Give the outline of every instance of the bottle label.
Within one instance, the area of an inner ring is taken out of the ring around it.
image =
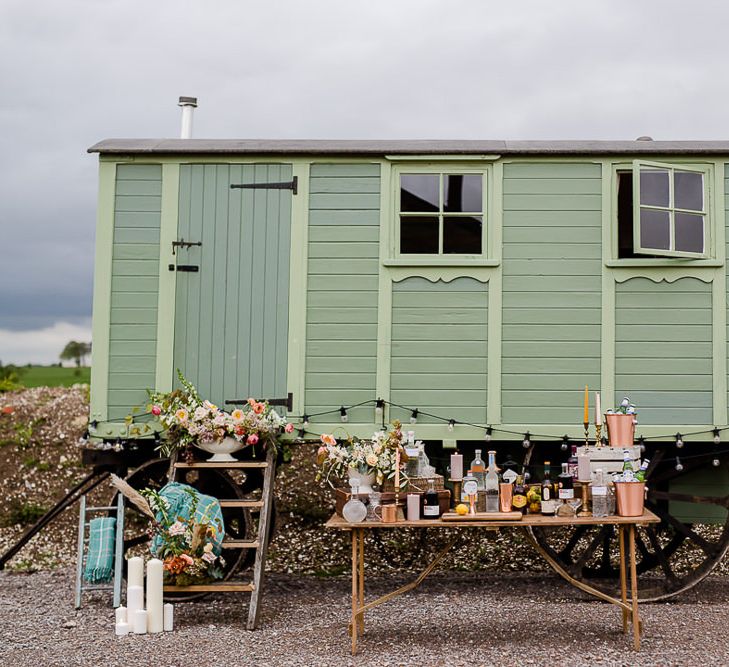
[[[469,480],[463,484],[463,494],[466,496],[472,495],[476,495],[478,491],[478,483],[474,480]]]
[[[503,480],[506,482],[510,483],[514,483],[516,480],[517,476],[518,476],[516,472],[510,469],[506,470],[503,474]]]
[[[604,487],[596,486],[598,487],[592,487],[591,492],[592,492],[592,496],[606,496],[607,494],[607,487],[602,486]]]
[[[423,509],[423,515],[426,516],[435,516],[435,517],[439,516],[439,505],[425,505]]]
[[[555,507],[554,502],[556,501],[550,500],[543,500],[541,503],[541,512],[546,515],[550,515],[555,513]]]
[[[520,509],[526,506],[527,501],[526,496],[522,495],[514,495],[512,501],[513,507]]]
[[[570,488],[571,489],[561,488],[559,490],[559,498],[562,499],[573,499],[574,497],[574,489]]]
[[[542,499],[545,501],[549,501],[551,498],[551,491],[550,487],[546,486],[542,488]]]

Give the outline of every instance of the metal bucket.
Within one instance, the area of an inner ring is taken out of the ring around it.
[[[634,446],[635,423],[636,415],[618,414],[606,414],[605,417],[607,426],[609,442],[609,446],[622,448]]]
[[[615,482],[617,514],[621,516],[633,517],[642,515],[644,510],[645,482]]]

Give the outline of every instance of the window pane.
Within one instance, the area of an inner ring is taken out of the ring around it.
[[[703,175],[696,173],[675,171],[674,176],[674,206],[677,208],[687,209],[697,211],[703,211]]]
[[[400,179],[401,183],[401,211],[408,212],[439,212],[439,182],[440,176],[437,174],[403,174]]]
[[[444,175],[444,211],[449,212],[475,212],[477,213],[482,211],[482,177],[480,174],[464,175],[452,175]]]
[[[670,250],[670,216],[669,212],[649,209],[641,209],[640,214],[640,231],[641,247],[645,249]]]
[[[704,253],[704,217],[700,215],[695,215],[677,212],[675,215],[675,249],[679,251],[698,253]]]
[[[640,174],[640,205],[660,206],[669,207],[669,173],[666,171],[641,169]]]
[[[446,254],[482,254],[482,217],[452,217],[444,216],[443,241],[443,252]]]
[[[406,254],[424,253],[429,254],[438,254],[439,250],[439,219],[437,216],[433,217],[419,216],[401,216],[400,221],[400,252]]]

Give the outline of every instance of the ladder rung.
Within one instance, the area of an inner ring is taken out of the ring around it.
[[[246,461],[237,461],[235,462],[198,462],[192,463],[176,462],[174,466],[180,469],[213,468],[231,469],[238,468],[264,468],[268,467],[268,462]]]
[[[239,549],[250,548],[252,549],[257,548],[261,545],[258,540],[237,540],[232,539],[228,540],[224,540],[222,543],[222,547],[225,549]]]
[[[262,508],[263,504],[263,501],[255,500],[240,500],[231,499],[227,500],[219,500],[220,507],[230,507],[253,508]]]
[[[163,588],[164,592],[251,592],[255,590],[255,585],[251,583],[220,582],[216,583],[185,586],[165,585]]]

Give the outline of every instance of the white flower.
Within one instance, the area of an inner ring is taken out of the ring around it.
[[[168,532],[171,536],[176,536],[184,534],[186,530],[186,526],[182,523],[177,521],[169,527]]]
[[[198,421],[200,421],[204,420],[207,416],[207,412],[208,412],[204,407],[200,406],[194,411],[193,418]]]
[[[202,554],[202,559],[209,563],[214,563],[217,558],[217,556],[211,552],[206,552]]]
[[[366,461],[368,465],[373,466],[377,465],[378,461],[377,455],[373,453],[369,453],[366,457]]]
[[[203,550],[204,550],[205,553],[212,552],[213,548],[213,544],[211,542],[207,542],[209,543],[206,543]]]

